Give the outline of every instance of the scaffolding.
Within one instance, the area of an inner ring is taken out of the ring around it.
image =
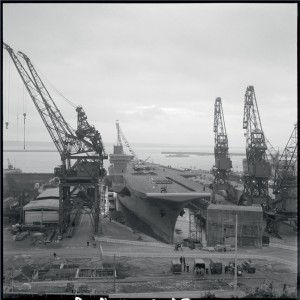
[[[197,211],[193,210],[190,209],[189,216],[189,241],[194,243],[195,244],[201,244],[202,240],[202,233],[201,220],[201,216]]]

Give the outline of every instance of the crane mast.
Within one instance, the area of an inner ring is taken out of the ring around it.
[[[118,120],[116,120],[117,136],[117,145],[120,146],[122,145],[122,141],[124,141],[124,143],[127,147],[132,155],[133,155],[135,160],[138,160],[138,158],[134,151],[131,147],[125,136],[122,131]]]
[[[214,148],[215,164],[212,171],[214,176],[213,185],[212,201],[215,202],[215,195],[218,190],[228,190],[229,186],[229,180],[230,170],[232,167],[232,162],[229,156],[228,148],[228,139],[226,131],[224,116],[223,111],[221,98],[219,97],[215,99],[214,118],[214,130],[215,136],[214,140],[215,146]]]
[[[268,198],[268,183],[271,173],[271,168],[266,156],[267,147],[263,130],[261,124],[256,98],[253,86],[248,86],[245,95],[244,107],[243,128],[247,131],[245,132],[246,142],[246,158],[243,162],[244,172],[244,189],[242,201],[247,201],[247,205],[258,204],[264,203]]]

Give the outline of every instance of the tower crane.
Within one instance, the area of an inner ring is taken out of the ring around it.
[[[118,119],[117,121],[116,119],[117,136],[117,145],[119,146],[123,145],[122,142],[123,141],[125,145],[126,145],[130,152],[134,157],[134,160],[138,161],[138,158],[134,151],[131,147],[120,127]]]
[[[103,166],[103,159],[107,158],[100,133],[92,126],[88,122],[84,111],[81,106],[76,107],[77,115],[77,129],[76,131],[67,123],[35,69],[29,58],[22,51],[17,54],[24,59],[30,73],[26,70],[11,47],[3,42],[3,47],[9,54],[30,96],[60,155],[62,164],[60,168],[55,168],[55,175],[59,177],[60,181],[59,190],[60,197],[59,208],[59,227],[61,235],[64,231],[67,224],[70,219],[70,214],[72,209],[71,205],[70,198],[75,189],[74,187],[79,185],[93,193],[93,212],[95,220],[95,232],[98,233],[99,213],[99,202],[100,198],[99,191],[99,183],[105,174]],[[70,192],[70,187],[74,188]]]
[[[212,201],[215,202],[215,195],[218,190],[229,190],[229,180],[230,170],[232,167],[232,162],[229,156],[228,148],[228,138],[227,136],[221,98],[219,97],[215,99],[214,120],[214,129],[215,137],[214,141],[215,143],[214,152],[215,160],[215,164],[212,171],[214,176],[214,179],[212,184],[213,188],[212,197]]]
[[[240,204],[242,204],[242,201],[247,201],[247,205],[258,204],[262,204],[269,198],[268,185],[268,181],[271,175],[271,168],[266,156],[267,147],[264,134],[261,123],[255,94],[253,86],[248,86],[246,90],[244,105],[243,128],[247,131],[245,132],[246,142],[246,158],[243,162],[244,172],[244,189]]]
[[[279,226],[281,221],[289,221],[294,222],[295,228],[297,228],[297,149],[298,145],[297,124],[296,124],[285,148],[281,155],[276,167],[275,172],[273,190],[276,199],[265,204],[264,209],[265,207],[266,225],[266,231],[279,237]]]

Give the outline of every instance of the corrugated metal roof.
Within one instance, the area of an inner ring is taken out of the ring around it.
[[[262,212],[262,207],[260,206],[246,206],[228,205],[220,205],[210,204],[207,208],[207,209],[212,210],[224,210],[241,211],[251,211]]]
[[[25,211],[30,210],[39,210],[43,209],[48,210],[58,210],[59,208],[59,200],[57,199],[47,199],[43,200],[38,200],[32,201],[23,207],[24,212]]]
[[[49,188],[47,189],[37,196],[37,199],[59,199],[59,188]],[[78,194],[79,190],[80,189],[75,189],[73,193],[72,192],[72,196],[76,196]]]
[[[37,199],[49,199],[54,198],[55,200],[55,198],[59,199],[59,188],[51,188],[47,189],[41,193],[41,194],[37,196]]]

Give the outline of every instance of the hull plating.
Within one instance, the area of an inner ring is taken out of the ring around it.
[[[140,198],[133,195],[129,196],[124,196],[118,195],[118,199],[121,204],[121,208],[127,223],[131,227],[136,230],[143,232],[153,237],[166,243],[173,243],[173,239],[175,226],[178,216],[185,204],[183,203],[160,203],[151,199],[147,198]]]

